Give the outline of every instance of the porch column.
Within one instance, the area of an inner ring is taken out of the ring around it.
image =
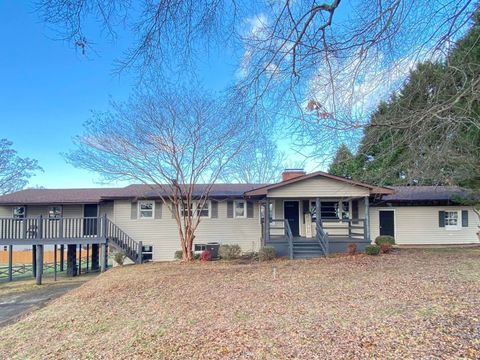
[[[67,276],[75,276],[77,275],[76,262],[76,250],[77,246],[75,244],[71,245],[67,245]]]
[[[269,223],[270,214],[269,205],[270,203],[268,198],[267,197],[265,202],[264,221],[264,242],[265,244],[269,242],[270,240],[270,227],[269,229],[270,221]]]
[[[42,245],[37,245],[36,258],[36,285],[40,285],[42,284],[43,266],[43,258],[44,246]]]
[[[316,216],[316,227],[317,229],[321,227],[321,203],[320,198],[317,197],[315,202]]]
[[[99,244],[92,244],[91,249],[91,270],[93,271],[97,271],[99,268]]]
[[[365,196],[364,199],[364,209],[365,213],[364,228],[364,238],[370,242],[370,228],[369,219],[370,221],[369,214],[369,196]]]

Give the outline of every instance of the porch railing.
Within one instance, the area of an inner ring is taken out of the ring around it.
[[[342,238],[347,237],[350,239],[356,239],[360,240],[366,238],[365,230],[365,219],[321,219],[321,228],[327,231],[330,238],[340,237]]]
[[[116,247],[120,250],[124,252],[126,256],[136,263],[142,263],[143,259],[142,250],[143,246],[141,241],[138,242],[134,240],[126,233],[110,220],[106,219],[106,226],[105,231],[110,244]]]
[[[289,255],[290,259],[293,259],[293,236],[290,225],[287,219],[271,219],[269,229],[269,239],[271,240],[280,237],[282,241],[286,241],[288,243],[288,247]],[[280,233],[284,233],[282,235],[272,234],[272,229],[275,233],[276,230],[280,230]],[[263,235],[263,229],[262,232]]]
[[[326,257],[329,253],[329,242],[328,235],[324,230],[324,229],[321,224],[317,223],[316,230],[316,235],[315,237],[317,242],[319,243],[321,248],[323,252]]]

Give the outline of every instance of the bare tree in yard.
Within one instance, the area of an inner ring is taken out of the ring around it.
[[[32,159],[19,157],[14,149],[12,149],[12,143],[6,139],[0,139],[0,195],[2,195],[23,189],[28,184],[28,180],[34,173],[36,171],[41,169],[38,165],[37,161]]]
[[[179,238],[185,262],[192,259],[192,246],[210,190],[225,166],[237,153],[245,140],[244,119],[236,115],[219,101],[214,99],[203,90],[181,87],[176,90],[170,89],[164,84],[151,83],[149,87],[137,92],[126,103],[113,103],[111,110],[105,113],[97,113],[85,126],[84,134],[75,139],[76,149],[67,154],[67,159],[76,166],[100,173],[106,180],[119,179],[147,183],[174,216],[178,227]]]

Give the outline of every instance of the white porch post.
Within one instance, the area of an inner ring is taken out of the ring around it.
[[[318,230],[321,226],[321,203],[320,198],[317,197],[315,200],[316,218],[316,229]]]
[[[365,196],[364,199],[364,209],[365,213],[364,228],[364,238],[370,242],[370,231],[369,204],[369,196]]]

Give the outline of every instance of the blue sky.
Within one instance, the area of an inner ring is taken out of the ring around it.
[[[96,53],[86,58],[64,41],[54,40],[56,34],[41,22],[33,7],[33,1],[21,1],[8,0],[0,2],[0,40],[2,49],[0,57],[0,138],[6,138],[12,141],[20,156],[36,158],[45,171],[31,179],[30,186],[42,186],[50,188],[83,187],[92,187],[99,186],[98,179],[95,174],[77,169],[65,162],[61,154],[72,148],[72,138],[82,132],[82,124],[90,117],[91,110],[107,110],[110,99],[121,100],[126,98],[135,84],[134,78],[126,74],[119,76],[112,74],[113,61],[121,55],[120,44],[128,42],[121,38],[116,42],[103,41],[95,47]],[[219,89],[226,84],[232,63],[216,57],[215,61],[204,62],[202,72],[208,80],[208,86]]]

